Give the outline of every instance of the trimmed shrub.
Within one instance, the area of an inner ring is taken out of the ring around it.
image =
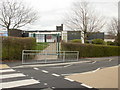
[[[29,50],[37,48],[36,47],[36,42],[35,38],[29,38],[31,37],[26,38],[18,37],[3,37],[2,42],[2,60],[21,60],[22,54],[22,50]]]
[[[114,56],[120,56],[119,49],[120,51],[120,47],[118,46],[112,46],[100,45],[86,44],[72,43],[62,43],[61,46],[62,50],[65,51],[79,51],[80,55],[79,57],[99,57]]]
[[[111,41],[107,41],[107,45],[118,45],[116,43]]]
[[[100,44],[105,45],[106,44],[104,40],[100,39],[94,39],[93,41],[92,39],[92,44]]]
[[[84,40],[86,41],[84,42],[89,44],[91,42],[87,40]]]
[[[74,39],[69,42],[76,43],[81,43],[81,40],[79,39]]]

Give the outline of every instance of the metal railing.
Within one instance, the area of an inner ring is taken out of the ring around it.
[[[76,61],[78,61],[79,57],[79,51],[54,51],[40,50],[23,50],[22,53],[22,64],[26,64],[39,63],[46,63],[61,62]]]

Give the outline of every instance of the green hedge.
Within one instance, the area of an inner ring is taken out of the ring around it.
[[[116,42],[108,41],[107,40],[107,45],[114,45],[115,46],[116,45],[117,46]]]
[[[120,51],[120,47],[116,46],[112,46],[100,45],[84,44],[74,43],[62,43],[61,46],[62,50],[65,51],[79,51],[80,53],[80,57],[99,57],[114,56],[120,56],[119,49]]]
[[[37,48],[36,47],[36,42],[35,38],[31,38],[27,37],[28,38],[16,37],[3,37],[2,42],[2,60],[21,60],[22,56],[22,50],[29,50]]]
[[[105,45],[106,44],[104,40],[100,39],[93,39],[92,42],[92,44],[98,44]]]
[[[81,43],[81,40],[79,39],[72,39],[74,40],[70,40],[70,42],[75,43]]]

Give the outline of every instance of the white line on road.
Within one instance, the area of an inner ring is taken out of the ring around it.
[[[66,76],[74,74],[83,74],[92,73],[97,71],[101,69],[102,68],[98,68],[95,70],[86,72],[80,73],[71,73],[65,74],[61,74],[61,76]]]
[[[0,75],[0,79],[12,78],[19,77],[24,77],[25,75],[21,73],[17,73],[13,74],[9,74],[5,75]]]
[[[21,71],[16,71],[19,72]]]
[[[45,70],[41,70],[43,71],[42,72],[47,73],[49,72]]]
[[[92,64],[96,63],[96,61],[95,61],[90,64]]]
[[[16,70],[10,69],[6,69],[4,70],[0,70],[1,73],[6,72],[12,72]]]
[[[51,87],[54,89],[56,87]]]
[[[70,64],[63,67],[68,67],[73,65],[74,64]]]
[[[85,84],[80,84],[83,86],[88,88],[92,88],[92,87]]]
[[[44,83],[44,85],[49,85],[46,83]]]
[[[41,83],[33,79],[25,79],[27,80],[22,80],[9,82],[1,83],[0,84],[2,84],[2,88],[11,88],[16,87],[29,85],[34,84],[36,84]]]
[[[112,59],[109,59],[109,61],[112,61]]]
[[[95,72],[101,69],[102,68],[98,68],[95,70],[91,72]]]
[[[96,70],[85,72],[79,74],[86,74],[95,72],[101,69],[102,68],[97,68]]]
[[[38,68],[34,68],[32,69],[39,70],[39,68]]]
[[[59,75],[54,73],[52,75],[57,77],[61,76]]]
[[[73,82],[74,80],[67,78],[63,78],[69,81]]]
[[[70,73],[68,74],[61,74],[61,76],[66,76],[74,74],[81,74],[79,73]]]

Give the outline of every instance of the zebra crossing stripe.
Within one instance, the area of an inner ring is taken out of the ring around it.
[[[16,70],[10,69],[6,69],[4,70],[0,70],[0,73],[8,72],[12,72]]]
[[[23,86],[35,84],[41,83],[40,82],[33,79],[26,79],[26,80],[12,81],[13,82],[0,83],[2,86],[2,88],[11,88]]]
[[[0,75],[0,79],[5,79],[10,78],[21,77],[26,76],[24,74],[20,73],[16,73],[14,74],[9,74],[5,75],[7,74],[3,75]]]

